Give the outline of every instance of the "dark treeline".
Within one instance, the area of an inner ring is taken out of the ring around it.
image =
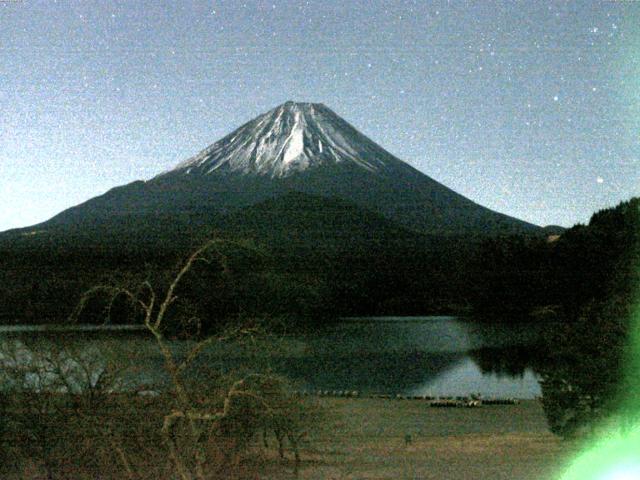
[[[632,199],[615,207],[598,212],[593,215],[588,225],[577,225],[558,236],[543,238],[513,237],[489,240],[482,244],[476,257],[477,263],[473,266],[476,286],[472,300],[474,310],[478,313],[487,313],[496,315],[515,314],[527,316],[537,311],[541,313],[553,311],[564,318],[577,319],[585,307],[594,303],[631,302],[634,288],[638,285],[638,246],[640,231],[639,199]]]
[[[134,223],[118,217],[110,225],[82,225],[4,234],[0,239],[0,321],[4,323],[54,323],[65,322],[85,291],[98,284],[135,286],[146,280],[159,289],[167,285],[179,262],[210,237],[230,240],[224,253],[230,257],[225,272],[214,262],[197,266],[180,295],[186,309],[189,303],[205,324],[212,325],[238,315],[264,316],[323,322],[332,317],[350,315],[416,315],[470,312],[491,319],[565,318],[578,320],[585,308],[598,309],[600,302],[630,304],[631,287],[637,279],[638,199],[595,214],[588,225],[578,225],[557,236],[533,236],[481,237],[430,235],[410,231],[377,214],[338,200],[293,193],[211,220],[207,223],[149,217],[147,221]],[[116,303],[112,311],[112,322],[129,321],[127,307]],[[93,318],[88,312],[83,321],[101,321],[101,305],[95,305]]]
[[[210,238],[226,239],[229,243],[220,247],[228,260],[227,270],[221,270],[217,262],[202,263],[192,272],[179,295],[184,307],[209,327],[241,315],[280,318],[287,322],[317,322],[344,315],[398,315],[461,312],[470,306],[461,292],[470,287],[467,262],[479,240],[467,237],[427,235],[410,231],[377,214],[341,201],[295,193],[212,220],[208,225],[186,221],[169,222],[151,216],[146,222],[133,224],[120,217],[108,225],[82,225],[4,234],[0,239],[0,319],[4,323],[58,323],[66,320],[86,290],[98,284],[135,286],[146,280],[158,288],[167,285],[178,264],[196,248]],[[112,307],[111,322],[131,321],[130,312],[121,297]],[[104,319],[104,306],[98,303],[85,310],[82,321],[99,322]]]
[[[625,363],[628,359],[627,349],[634,308],[640,291],[640,199],[636,198],[593,214],[588,225],[577,225],[560,235],[546,240],[517,238],[494,240],[483,243],[474,268],[478,287],[474,290],[473,303],[476,311],[491,319],[499,318],[544,322],[544,340],[537,353],[543,351],[544,361],[532,365],[542,377],[543,403],[552,431],[564,436],[570,436],[594,427],[599,420],[620,412],[619,408],[629,394],[625,387]]]
[[[352,244],[333,250],[322,243],[298,245],[292,250],[283,242],[266,248],[260,239],[242,240],[242,246],[232,247],[237,237],[225,234],[218,236],[230,241],[224,253],[229,256],[229,269],[223,272],[215,263],[198,265],[185,285],[180,298],[204,309],[208,322],[237,314],[283,316],[324,321],[329,317],[340,315],[420,314],[458,311],[467,306],[458,298],[465,278],[455,264],[463,262],[457,251],[464,242],[453,238],[433,251],[421,245],[419,251],[414,248],[415,242],[389,249],[382,244],[361,246]],[[49,244],[29,250],[6,246],[0,254],[0,322],[5,323],[64,323],[85,291],[98,284],[135,286],[146,280],[158,287],[166,286],[177,265],[193,248],[192,244],[154,249],[151,255],[148,250],[105,248],[101,245],[82,244],[61,238],[59,247],[54,238]],[[111,322],[131,321],[113,311]],[[86,317],[84,321],[93,322],[102,320]]]

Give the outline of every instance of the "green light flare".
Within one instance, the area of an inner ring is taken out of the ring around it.
[[[562,476],[560,480],[640,480],[640,428],[636,428],[627,434],[612,435],[595,443],[592,447],[582,454],[578,458]]]
[[[559,480],[640,480],[640,303],[636,302],[630,322],[628,345],[625,356],[625,366],[624,379],[617,409],[618,417],[627,427],[624,433],[622,428],[609,429],[582,453],[578,457]]]

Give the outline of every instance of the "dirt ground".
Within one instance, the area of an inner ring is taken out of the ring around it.
[[[542,480],[555,479],[577,448],[575,444],[562,440],[550,433],[540,403],[532,399],[513,406],[484,406],[477,408],[434,408],[418,400],[360,399],[321,399],[320,403],[327,413],[325,430],[312,434],[302,452],[302,464],[298,479],[438,479]],[[294,478],[291,459],[284,465],[273,465],[257,478],[275,480]]]

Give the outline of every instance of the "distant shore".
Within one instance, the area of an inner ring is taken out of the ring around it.
[[[66,332],[115,332],[142,331],[146,330],[146,326],[139,324],[124,324],[120,325],[108,324],[99,325],[89,324],[36,324],[32,325],[26,324],[19,324],[17,325],[0,325],[0,334],[5,333],[11,333]]]

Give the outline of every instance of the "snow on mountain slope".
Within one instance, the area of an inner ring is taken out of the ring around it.
[[[227,171],[276,177],[282,177],[323,164],[349,162],[371,172],[381,169],[387,162],[395,160],[392,155],[355,129],[331,110],[322,104],[287,102],[252,120],[191,158],[179,164],[172,172],[186,174],[209,174],[216,171]]]
[[[196,155],[152,179],[114,188],[105,194],[62,212],[43,224],[92,225],[110,225],[117,221],[127,223],[160,221],[193,226],[210,225],[215,219],[241,208],[248,207],[295,191],[318,197],[338,199],[380,214],[390,220],[415,231],[443,234],[498,234],[539,231],[538,227],[490,210],[457,193],[392,155],[322,104],[287,102],[250,121]]]

